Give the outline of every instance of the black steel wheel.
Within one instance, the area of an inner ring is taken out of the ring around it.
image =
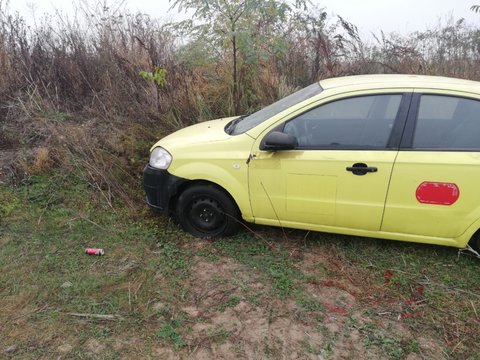
[[[230,235],[236,231],[240,223],[240,218],[237,206],[231,198],[224,191],[213,185],[195,185],[188,188],[179,196],[176,207],[176,217],[183,229],[195,236],[200,237],[222,237]]]

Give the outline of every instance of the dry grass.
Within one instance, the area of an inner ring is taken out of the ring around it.
[[[1,116],[10,121],[22,114],[29,118],[46,113],[82,113],[114,121],[116,117],[128,117],[139,123],[150,120],[161,120],[164,127],[177,128],[207,118],[233,114],[230,71],[231,55],[228,48],[205,42],[201,38],[183,45],[174,26],[167,26],[145,15],[128,13],[116,6],[102,7],[100,3],[80,3],[76,18],[70,19],[55,15],[40,19],[34,27],[29,27],[20,15],[10,14],[4,6],[0,8],[0,99],[4,105],[0,109]],[[451,21],[437,28],[404,36],[380,33],[373,43],[366,42],[359,36],[357,28],[343,19],[328,19],[324,11],[315,10],[287,20],[277,31],[282,41],[282,51],[274,50],[279,37],[271,36],[272,45],[266,36],[262,43],[249,50],[256,61],[239,58],[240,112],[250,111],[289,93],[296,88],[326,77],[365,73],[410,73],[443,75],[474,79],[479,79],[478,30],[460,21]],[[166,83],[158,85],[139,76],[140,71],[154,71],[155,67],[166,70]],[[255,29],[260,34],[269,29],[265,28]]]
[[[231,55],[228,48],[196,38],[185,44],[173,26],[167,26],[145,15],[124,12],[121,6],[103,7],[101,3],[82,2],[75,18],[69,19],[57,14],[40,19],[34,27],[29,27],[20,15],[9,13],[4,4],[0,6],[0,149],[12,151],[22,149],[22,154],[9,171],[18,178],[47,171],[53,166],[81,166],[89,174],[92,185],[111,206],[114,196],[132,208],[135,201],[121,189],[128,188],[141,169],[140,159],[155,138],[195,122],[232,114],[234,109],[231,81]],[[287,18],[269,44],[267,36],[262,43],[251,49],[256,61],[239,58],[239,107],[241,112],[248,113],[292,92],[297,88],[326,77],[365,73],[412,73],[446,75],[474,79],[480,79],[478,30],[460,21],[453,21],[434,29],[405,36],[379,34],[374,43],[367,43],[360,38],[357,28],[343,19],[328,19],[325,12],[316,9],[297,18]],[[141,71],[153,71],[158,67],[166,71],[166,82],[159,85],[140,76]],[[283,51],[273,51],[280,37]],[[256,26],[259,34],[269,29]]]

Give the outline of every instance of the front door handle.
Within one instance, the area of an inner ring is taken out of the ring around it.
[[[364,175],[368,173],[378,172],[376,171],[378,171],[377,167],[370,167],[366,165],[368,164],[362,163],[356,163],[351,166],[347,167],[346,170],[351,172],[355,175]]]

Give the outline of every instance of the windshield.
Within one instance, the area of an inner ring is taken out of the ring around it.
[[[276,115],[290,107],[297,104],[318,94],[321,93],[322,89],[319,83],[317,82],[290,95],[258,111],[246,117],[240,118],[236,120],[231,125],[229,133],[233,135],[241,134],[253,128],[264,121]]]

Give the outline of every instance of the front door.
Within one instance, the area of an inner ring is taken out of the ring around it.
[[[256,151],[251,161],[249,171],[249,185],[252,210],[257,223],[291,227],[308,228],[314,225],[371,230],[380,230],[386,195],[394,161],[397,154],[398,144],[410,99],[410,95],[397,94],[393,93],[351,97],[338,100],[315,107],[274,127],[297,138],[298,144],[294,150],[280,151]]]

